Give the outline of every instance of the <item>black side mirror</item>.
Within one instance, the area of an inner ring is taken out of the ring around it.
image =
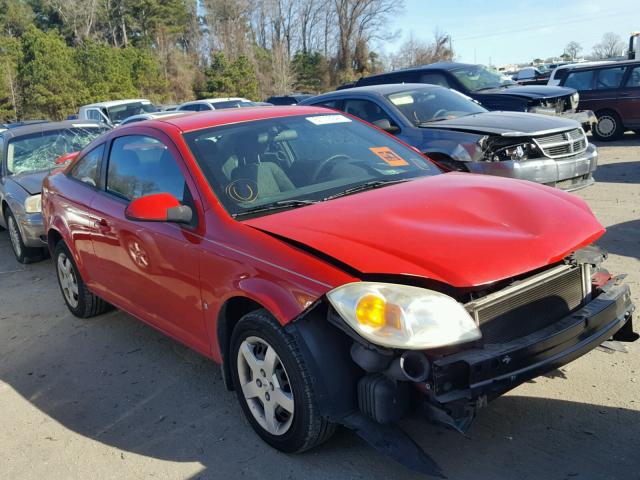
[[[170,222],[184,224],[191,224],[193,217],[193,211],[190,206],[184,205],[178,206],[167,209],[167,222]]]
[[[372,124],[385,131],[392,134],[398,133],[401,129],[397,126],[391,124],[388,119],[381,119],[373,122],[372,123]]]

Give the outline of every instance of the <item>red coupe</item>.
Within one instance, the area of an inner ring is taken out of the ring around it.
[[[429,416],[463,431],[479,407],[515,386],[577,358],[608,339],[634,340],[629,288],[600,266],[606,255],[592,244],[605,231],[582,200],[556,189],[522,181],[460,173],[443,174],[430,161],[391,136],[352,117],[313,107],[269,107],[210,112],[141,122],[113,130],[88,145],[67,168],[52,173],[44,182],[42,203],[47,235],[64,299],[74,316],[91,317],[114,305],[222,364],[226,385],[235,391],[250,424],[267,443],[287,453],[306,450],[329,438],[339,423],[416,469],[415,447],[392,425],[420,404]]]

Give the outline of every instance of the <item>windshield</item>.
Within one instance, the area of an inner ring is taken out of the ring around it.
[[[469,91],[476,91],[493,88],[497,88],[517,84],[514,81],[495,71],[489,69],[481,65],[472,65],[460,68],[450,71]]]
[[[439,170],[425,158],[386,135],[360,122],[339,114],[323,114],[310,116],[297,116],[255,121],[186,133],[185,138],[196,160],[221,203],[232,216],[243,217],[263,207],[280,205],[293,208],[350,192],[344,192],[364,184],[376,188],[388,182],[394,182],[438,174]]]
[[[488,111],[467,97],[455,91],[443,88],[428,88],[426,89],[415,89],[387,95],[389,100],[409,121],[418,126],[426,123],[449,119],[453,119],[468,115],[487,112]]]
[[[140,114],[156,112],[159,111],[157,107],[151,103],[135,102],[114,106],[107,109],[109,119],[113,124],[117,124],[121,122],[125,119],[131,116]]]
[[[10,174],[18,174],[52,169],[56,166],[54,162],[59,157],[66,154],[82,150],[86,145],[101,134],[109,129],[105,127],[76,127],[64,129],[40,132],[15,138],[9,141],[7,155],[7,168]]]

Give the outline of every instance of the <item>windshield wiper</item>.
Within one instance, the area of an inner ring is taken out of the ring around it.
[[[299,200],[284,200],[271,203],[247,209],[241,212],[232,214],[233,218],[244,215],[279,210],[291,208],[296,208],[311,205],[319,202],[312,200]]]
[[[322,199],[322,201],[325,201],[368,190],[374,189],[393,184],[401,183],[411,180],[409,179],[396,179],[394,180],[375,180],[364,183],[347,189],[343,191],[329,196]]]

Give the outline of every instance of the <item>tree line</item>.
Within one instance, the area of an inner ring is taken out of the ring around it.
[[[293,91],[320,92],[368,74],[380,71],[386,66],[408,65],[412,61],[423,60],[431,45],[412,40],[413,56],[381,57],[372,46],[398,36],[387,27],[392,17],[403,9],[403,0],[0,0],[0,122],[31,118],[61,119],[78,111],[78,107],[91,102],[130,97],[145,97],[159,103],[176,103],[190,99],[214,96],[242,96],[256,100]]]

